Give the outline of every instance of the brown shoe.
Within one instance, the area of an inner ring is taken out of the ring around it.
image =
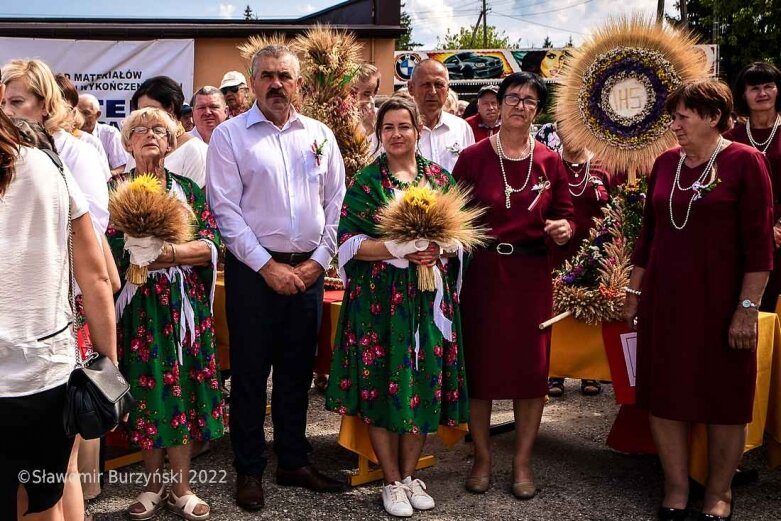
[[[257,475],[238,475],[236,482],[236,504],[241,508],[245,510],[252,511],[258,510],[264,508],[264,494],[262,486],[261,476]]]
[[[310,465],[291,470],[277,468],[276,479],[277,484],[281,486],[296,486],[305,488],[317,492],[340,492],[344,490],[344,486],[341,482],[321,474],[317,469]]]
[[[515,497],[522,500],[528,500],[533,498],[537,495],[537,490],[534,482],[528,481],[526,482],[512,483],[512,492]]]

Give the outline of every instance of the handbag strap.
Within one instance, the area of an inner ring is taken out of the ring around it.
[[[74,353],[77,368],[83,367],[82,359],[78,345],[76,325],[77,311],[75,303],[75,292],[73,260],[73,240],[72,219],[70,195],[70,191],[67,178],[61,158],[53,151],[49,149],[39,149],[49,157],[58,169],[64,182],[68,198],[67,236],[68,240],[67,248],[68,254],[69,280],[68,297],[72,315],[70,326],[74,341]]]

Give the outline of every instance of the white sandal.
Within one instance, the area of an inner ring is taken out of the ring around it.
[[[186,494],[178,498],[173,491],[170,491],[167,503],[168,509],[173,513],[183,518],[188,521],[202,521],[208,519],[210,515],[210,508],[208,504],[193,493]],[[206,505],[209,509],[205,514],[199,515],[193,514],[194,509],[201,504]]]
[[[136,497],[136,501],[128,507],[127,511],[131,519],[138,521],[150,520],[165,504],[165,502],[168,498],[168,494],[162,485],[160,491],[156,493],[147,491],[142,492]],[[138,502],[146,509],[141,512],[134,512],[129,509]]]

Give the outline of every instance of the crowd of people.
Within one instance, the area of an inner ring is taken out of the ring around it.
[[[42,469],[53,474],[97,472],[96,441],[67,438],[61,422],[66,383],[76,357],[99,351],[119,365],[137,402],[125,425],[131,445],[142,451],[147,484],[126,510],[132,520],[152,519],[162,507],[192,521],[209,519],[208,490],[194,491],[188,481],[191,456],[229,431],[234,456],[236,505],[250,511],[265,507],[263,476],[268,463],[264,424],[270,374],[277,484],[333,493],[344,486],[314,467],[306,434],[309,393],[322,311],[324,275],[337,253],[346,284],[329,379],[319,375],[327,409],[364,421],[385,478],[381,493],[384,510],[399,518],[435,508],[434,491],[414,472],[428,433],[468,423],[475,454],[463,486],[478,495],[493,487],[490,423],[493,400],[512,400],[516,424],[510,490],[521,501],[537,496],[532,453],[547,395],[561,395],[562,380],[549,378],[550,330],[537,327],[553,314],[551,271],[573,256],[619,180],[588,150],[577,149],[551,125],[534,136],[533,122],[551,105],[549,87],[536,73],[514,73],[478,92],[472,116],[459,117],[444,64],[430,59],[417,64],[406,89],[375,107],[381,73],[369,63],[355,76],[354,97],[374,160],[349,180],[332,130],[294,109],[302,86],[299,58],[286,46],[270,45],[252,56],[249,79],[236,70],[226,73],[219,87],[200,86],[187,104],[178,80],[162,76],[146,79],[132,96],[132,110],[120,129],[100,123],[100,103],[37,60],[12,60],[0,72],[0,245],[7,254],[0,271],[5,288],[0,295],[0,474],[0,517],[82,521],[86,502],[101,491],[78,480],[19,484],[20,470]],[[625,306],[627,324],[638,331],[637,403],[648,411],[666,482],[658,519],[679,521],[688,515],[688,435],[691,422],[708,424],[710,468],[700,520],[731,519],[735,505],[730,483],[740,460],[754,399],[758,310],[774,310],[781,287],[777,252],[781,241],[781,135],[781,71],[757,62],[742,70],[732,91],[719,79],[696,80],[679,86],[665,102],[679,146],[660,155],[653,168]],[[473,203],[486,209],[482,222],[492,239],[464,262],[453,246],[383,239],[378,230],[379,212],[413,186],[445,192],[458,183],[470,187]],[[110,226],[109,191],[143,174],[151,175],[194,216],[194,239],[181,244],[128,236]],[[216,348],[213,303],[220,247],[224,247],[225,308],[230,338],[231,394],[228,416]],[[441,276],[441,294],[419,290],[417,266],[433,267]],[[147,282],[137,285],[125,279],[132,258],[149,258]],[[71,237],[76,293],[72,310],[69,295]],[[161,479],[166,462],[181,479],[170,486]],[[582,381],[583,394],[598,394],[600,382]],[[453,326],[444,334],[435,310]]]

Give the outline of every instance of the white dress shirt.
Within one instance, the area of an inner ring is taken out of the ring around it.
[[[336,233],[345,190],[345,173],[343,160],[332,131],[322,123],[291,111],[290,117],[281,130],[270,122],[254,103],[250,110],[222,123],[214,130],[208,147],[207,164],[207,195],[227,248],[241,261],[256,272],[272,258],[268,251],[304,253],[313,250],[311,258],[327,269],[336,250]],[[315,142],[321,149],[319,160],[313,149]]]
[[[107,164],[100,156],[96,149],[65,131],[60,130],[52,134],[58,154],[63,162],[68,168],[79,187],[86,198],[94,227],[102,234],[106,232],[109,220],[108,203],[109,197],[107,183]]]
[[[110,125],[100,123],[96,123],[95,127],[92,134],[100,140],[107,156],[109,165],[112,170],[126,164],[128,159],[128,154],[122,143],[122,137],[120,131],[114,127]]]
[[[421,155],[426,158],[436,163],[449,172],[451,172],[462,150],[475,143],[473,132],[466,121],[449,113],[442,111],[439,121],[432,130],[424,126],[421,132],[419,143]]]

